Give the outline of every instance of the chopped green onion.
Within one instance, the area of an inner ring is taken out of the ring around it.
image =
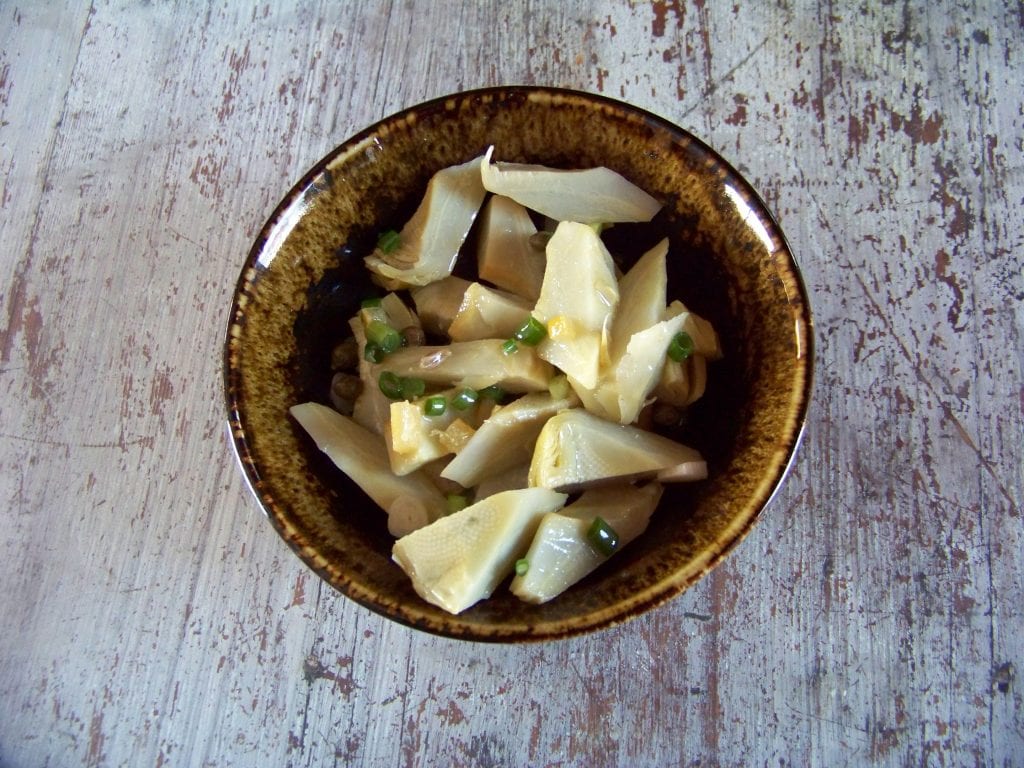
[[[430,417],[441,416],[446,412],[447,406],[446,398],[442,395],[428,397],[424,402],[423,407],[424,414]]]
[[[416,377],[405,377],[401,379],[402,395],[403,399],[410,400],[414,399],[423,395],[426,388],[426,384],[424,380]]]
[[[491,385],[479,390],[480,397],[490,399],[496,402],[500,402],[506,397],[506,393],[499,385]]]
[[[502,344],[502,350],[505,355],[510,355],[516,353],[518,350],[518,346],[515,340],[510,338]]]
[[[452,397],[452,405],[456,410],[463,411],[468,409],[475,405],[479,399],[480,395],[476,390],[467,387],[460,390]]]
[[[529,346],[537,346],[547,335],[547,330],[544,324],[531,315],[513,334],[513,338]]]
[[[402,378],[390,371],[382,371],[378,380],[378,385],[382,393],[390,399],[394,400],[398,400],[403,398]]]
[[[382,299],[379,297],[369,297],[361,301],[360,305],[362,309],[367,309],[381,307],[382,303]]]
[[[521,576],[525,575],[529,568],[529,561],[525,558],[520,558],[515,563],[515,571],[516,575]]]
[[[364,349],[364,359],[372,363],[378,363],[382,361],[384,357],[384,353],[380,346],[371,342],[367,342]]]
[[[384,254],[390,254],[400,246],[400,234],[394,230],[387,230],[381,234],[377,242],[377,246]]]
[[[366,334],[368,343],[373,343],[379,346],[382,351],[386,354],[396,351],[402,344],[402,337],[400,333],[386,323],[379,320],[372,320],[366,327]]]
[[[674,361],[679,362],[691,356],[694,350],[694,344],[692,338],[685,332],[679,332],[673,338],[669,345],[667,352],[668,357]]]
[[[570,385],[566,375],[560,374],[553,377],[549,382],[549,391],[552,397],[556,399],[563,399],[569,396],[570,392]]]
[[[615,552],[619,545],[619,537],[616,531],[601,517],[597,515],[594,519],[587,532],[587,539],[594,549],[605,556],[609,556]]]
[[[458,494],[448,494],[446,497],[446,508],[447,514],[452,514],[466,508],[469,504],[469,500],[466,495]]]

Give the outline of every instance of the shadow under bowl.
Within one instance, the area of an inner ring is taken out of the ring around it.
[[[235,290],[225,350],[225,381],[231,439],[249,485],[276,530],[307,565],[348,598],[403,624],[446,636],[485,641],[551,640],[610,626],[640,614],[682,592],[705,574],[744,537],[781,483],[796,452],[807,411],[813,366],[811,313],[800,273],[780,228],[749,184],[714,151],[685,131],[650,113],[603,97],[560,89],[508,87],[467,92],[431,101],[386,118],[348,140],[313,167],[276,208],[251,249]],[[697,484],[669,485],[647,531],[588,578],[545,606],[523,603],[501,586],[493,596],[455,617],[423,601],[390,557],[392,542],[383,512],[321,454],[288,414],[289,406],[310,400],[328,403],[330,349],[348,334],[347,322],[372,287],[362,261],[383,229],[399,229],[419,203],[429,179],[436,171],[480,155],[493,144],[496,159],[566,168],[611,167],[663,202],[664,208],[649,225],[615,225],[603,237],[623,269],[662,237],[669,237],[669,294],[712,322],[720,334],[725,359],[709,365],[707,391],[674,437],[701,450],[709,462],[709,480]]]

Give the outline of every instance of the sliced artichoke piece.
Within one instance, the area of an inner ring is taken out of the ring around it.
[[[526,209],[508,197],[495,195],[487,202],[482,215],[479,246],[477,254],[479,278],[533,302],[539,297],[545,269],[545,260],[543,249],[539,250],[532,245],[530,239],[537,231]]]
[[[571,394],[562,398],[555,398],[548,392],[537,392],[526,395],[495,411],[479,428],[463,449],[444,469],[441,476],[467,487],[475,486],[483,479],[530,460],[537,437],[546,421],[555,414],[576,404],[576,398]]]
[[[450,276],[422,287],[412,289],[411,294],[420,320],[424,329],[437,335],[447,335],[451,324],[459,310],[465,293],[471,283],[467,280],[454,276]]]
[[[497,585],[510,573],[516,560],[527,550],[543,515],[560,508],[566,500],[566,495],[543,489],[530,488],[496,494],[445,517],[398,540],[393,547],[392,558],[410,578],[417,593],[427,601],[453,614],[459,613],[492,594]]]
[[[474,221],[486,195],[481,179],[482,158],[476,158],[468,162],[443,169],[432,177],[420,206],[401,230],[397,247],[387,252],[378,247],[364,260],[369,270],[380,278],[381,283],[391,289],[426,285],[451,275],[460,249]]]
[[[511,294],[491,289],[479,283],[474,282],[469,285],[464,294],[460,307],[448,329],[448,334],[453,341],[465,341],[481,339],[509,338],[529,315],[533,305],[525,299]]]
[[[479,390],[495,384],[509,392],[521,393],[546,390],[552,374],[551,366],[540,358],[532,347],[520,347],[513,354],[506,354],[502,347],[503,343],[499,338],[451,343],[447,345],[411,347],[400,349],[387,357],[379,367],[405,377],[418,377],[429,383],[445,386],[465,386]]]
[[[668,248],[667,237],[645,253],[619,281],[619,302],[612,326],[609,352],[612,361],[618,360],[625,352],[627,345],[635,334],[650,328],[665,318],[667,285],[666,259]]]
[[[527,208],[559,221],[574,221],[586,224],[650,221],[662,206],[656,199],[611,169],[599,167],[582,170],[561,170],[543,166],[508,163],[490,163],[494,148],[490,146],[485,155],[481,169],[483,185],[488,191],[511,198]]]
[[[352,420],[321,404],[310,402],[293,406],[289,411],[323,452],[376,503],[388,513],[389,530],[393,536],[401,536],[440,517],[446,511],[445,498],[427,477],[416,472],[400,477],[391,472],[387,451],[382,438],[370,432]]]
[[[539,355],[588,388],[596,386],[601,364],[607,357],[607,337],[615,310],[619,302],[619,291],[612,258],[593,228],[583,224],[565,221],[559,225],[547,246],[547,263],[541,293],[533,312],[536,318],[547,325],[548,336],[538,347]]]
[[[706,476],[706,464],[698,451],[656,434],[631,426],[610,422],[577,407],[560,412],[548,420],[538,437],[530,468],[529,485],[565,491],[577,490],[611,481],[650,477],[668,480],[684,479],[701,479]],[[693,465],[688,473],[673,472],[678,466]]]
[[[619,538],[619,549],[636,538],[645,530],[662,494],[661,484],[653,482],[640,487],[630,485],[614,486],[584,492],[578,500],[560,511],[545,515],[526,555],[527,571],[513,579],[510,587],[512,592],[527,602],[544,603],[557,596],[609,559],[594,548],[588,540],[587,532],[595,517],[600,517],[614,529]]]

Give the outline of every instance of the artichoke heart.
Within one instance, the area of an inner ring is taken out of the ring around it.
[[[618,536],[620,548],[636,538],[645,530],[662,494],[662,485],[652,482],[640,487],[629,485],[613,486],[584,492],[578,500],[561,510],[544,516],[526,556],[527,571],[513,579],[510,586],[512,592],[526,602],[544,603],[557,596],[601,565],[608,558],[596,550],[587,538],[587,531],[595,517],[600,517],[612,527]]]
[[[484,207],[481,222],[480,239],[477,254],[477,265],[479,278],[530,301],[536,301],[540,293],[545,267],[545,255],[530,244],[530,237],[538,232],[526,209],[508,197],[494,195]]]
[[[698,451],[661,436],[633,426],[609,422],[583,409],[577,408],[560,412],[547,421],[538,437],[530,467],[529,480],[531,486],[565,491],[580,489],[617,480],[651,477],[667,480],[692,480],[706,477],[706,464]]]
[[[503,342],[498,338],[451,343],[447,345],[410,347],[400,349],[388,356],[380,366],[401,376],[421,378],[428,383],[446,386],[465,386],[478,389],[497,384],[506,391],[520,393],[546,390],[552,374],[551,366],[541,359],[532,348],[522,347],[512,354],[506,354],[502,348]]]
[[[529,461],[534,449],[534,444],[545,422],[555,414],[576,404],[576,398],[571,395],[561,398],[556,398],[546,391],[528,394],[497,410],[481,425],[459,453],[442,471],[441,476],[454,481],[465,487],[475,486],[482,480]]]
[[[479,283],[473,282],[467,287],[460,306],[448,329],[448,334],[453,341],[463,341],[492,338],[509,338],[529,315],[532,307],[531,303],[521,297],[491,289]]]
[[[429,182],[422,202],[400,232],[398,246],[387,253],[379,247],[364,260],[368,269],[380,278],[381,283],[391,289],[425,285],[451,275],[461,246],[469,232],[486,195],[481,179],[482,158],[478,157],[466,163],[446,168],[436,173]]]
[[[510,573],[515,562],[527,550],[543,515],[563,507],[567,495],[545,489],[528,488],[495,494],[399,539],[391,550],[393,559],[411,579],[415,591],[427,601],[453,614],[457,614],[492,594],[497,585]]]
[[[608,334],[614,312],[619,303],[619,289],[611,256],[593,228],[579,223],[567,221],[560,223],[547,245],[547,264],[540,296],[532,314],[547,326],[548,336],[538,347],[539,355],[588,388],[596,386],[601,364],[607,357]]]
[[[650,221],[662,206],[657,200],[613,170],[601,166],[584,170],[561,170],[544,166],[509,163],[490,163],[494,148],[490,147],[485,154],[481,170],[483,185],[488,191],[511,198],[527,208],[559,221],[575,221],[587,224]]]
[[[415,472],[399,477],[391,472],[387,451],[382,438],[328,407],[317,403],[309,402],[291,407],[290,413],[328,457],[379,506],[389,513],[389,531],[396,536],[401,536],[440,517],[446,510],[445,498],[426,476]]]

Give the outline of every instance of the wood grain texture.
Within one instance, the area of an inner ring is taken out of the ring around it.
[[[0,3],[0,616],[0,766],[115,765],[566,765],[1020,765],[1024,759],[1021,671],[1024,667],[1024,309],[1024,117],[1021,100],[1024,6],[983,0],[864,3],[797,0],[770,3],[642,2],[368,2],[82,5]],[[745,173],[775,211],[804,270],[815,314],[819,354],[815,398],[801,454],[788,481],[753,533],[724,564],[680,599],[622,627],[565,642],[521,647],[483,646],[440,639],[388,623],[322,586],[281,543],[247,495],[223,435],[220,353],[230,295],[250,242],[290,183],[327,151],[363,126],[405,106],[458,89],[505,83],[539,83],[604,92],[660,114],[697,133]]]

